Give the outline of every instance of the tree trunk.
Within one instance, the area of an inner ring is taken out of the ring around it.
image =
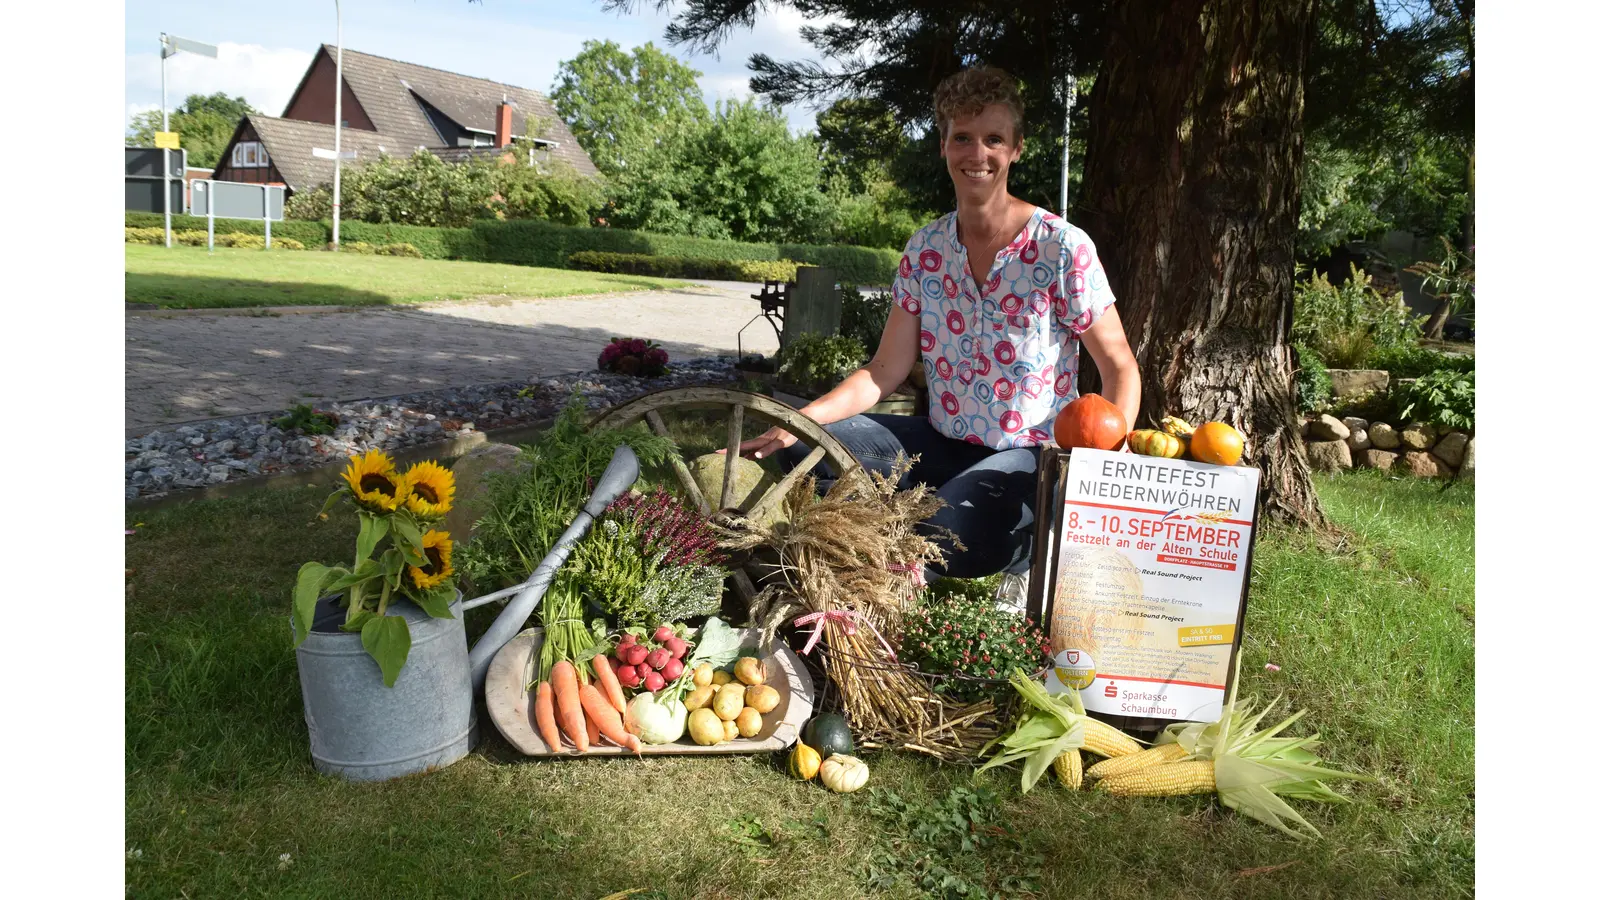
[[[1439,299],[1434,309],[1425,323],[1423,328],[1424,336],[1429,339],[1436,340],[1442,339],[1445,326],[1451,313],[1453,302],[1451,298]]]
[[[1246,463],[1261,468],[1263,512],[1275,520],[1316,527],[1325,524],[1310,478],[1294,397],[1289,335],[1292,312],[1294,249],[1303,161],[1302,126],[1304,71],[1311,35],[1314,0],[1123,0],[1111,15],[1102,67],[1091,94],[1083,195],[1076,217],[1098,246],[1143,377],[1143,414],[1153,420],[1165,414],[1229,422],[1246,435]]]

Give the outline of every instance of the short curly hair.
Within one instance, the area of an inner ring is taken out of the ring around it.
[[[945,78],[936,88],[934,97],[935,123],[942,138],[947,136],[949,126],[955,118],[978,115],[986,105],[1002,104],[1011,112],[1016,138],[1020,139],[1023,132],[1024,105],[1018,83],[1013,76],[999,68],[980,65],[964,69]]]

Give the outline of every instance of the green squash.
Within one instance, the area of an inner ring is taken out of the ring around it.
[[[805,726],[802,737],[805,743],[816,750],[824,760],[834,753],[852,755],[855,751],[848,723],[843,716],[832,713],[825,713],[813,717]]]

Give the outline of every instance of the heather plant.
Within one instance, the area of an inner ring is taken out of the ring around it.
[[[657,489],[647,494],[630,494],[613,503],[594,530],[576,547],[564,575],[587,599],[616,620],[619,627],[652,627],[719,612],[726,573],[707,521],[668,491]]]

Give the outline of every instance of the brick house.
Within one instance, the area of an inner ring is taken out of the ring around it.
[[[589,177],[599,173],[547,99],[537,91],[344,49],[341,149],[356,151],[356,165],[381,153],[406,157],[422,147],[450,162],[486,155],[505,155],[505,148],[515,143],[531,142],[535,161],[561,161]],[[333,149],[335,47],[322,44],[280,117],[250,115],[241,119],[212,176],[215,180],[285,184],[291,193],[332,181],[333,162],[312,157],[312,148]],[[541,137],[527,137],[530,118],[537,122]]]

